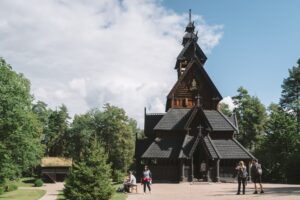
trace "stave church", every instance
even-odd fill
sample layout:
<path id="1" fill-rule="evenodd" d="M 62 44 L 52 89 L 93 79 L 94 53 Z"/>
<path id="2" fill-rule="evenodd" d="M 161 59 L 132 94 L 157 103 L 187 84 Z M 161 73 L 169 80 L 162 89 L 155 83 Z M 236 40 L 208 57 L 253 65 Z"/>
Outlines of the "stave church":
<path id="1" fill-rule="evenodd" d="M 145 138 L 136 140 L 135 157 L 138 177 L 142 172 L 144 165 L 148 165 L 151 170 L 154 182 L 174 182 L 197 181 L 211 181 L 215 182 L 231 180 L 235 166 L 238 161 L 242 160 L 248 164 L 255 157 L 237 141 L 236 137 L 239 133 L 237 120 L 235 115 L 228 117 L 218 110 L 218 105 L 222 97 L 220 93 L 207 73 L 204 67 L 207 57 L 197 43 L 198 37 L 195 31 L 195 26 L 191 19 L 191 10 L 189 13 L 189 19 L 182 42 L 183 48 L 179 54 L 176 61 L 175 68 L 178 77 L 177 81 L 167 95 L 166 106 L 166 113 L 147 113 L 145 108 L 144 130 Z"/>

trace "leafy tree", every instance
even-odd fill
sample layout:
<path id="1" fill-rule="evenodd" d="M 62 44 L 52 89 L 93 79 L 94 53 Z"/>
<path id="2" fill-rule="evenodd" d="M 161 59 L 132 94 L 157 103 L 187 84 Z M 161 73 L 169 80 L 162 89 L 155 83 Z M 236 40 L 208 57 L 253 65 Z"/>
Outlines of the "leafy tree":
<path id="1" fill-rule="evenodd" d="M 269 119 L 266 125 L 266 134 L 263 138 L 256 153 L 257 157 L 262 161 L 264 166 L 269 169 L 269 173 L 266 179 L 272 179 L 269 181 L 282 182 L 291 182 L 288 180 L 295 175 L 288 175 L 291 165 L 289 164 L 293 160 L 294 164 L 295 153 L 299 154 L 299 145 L 300 139 L 299 135 L 296 130 L 296 119 L 291 115 L 287 112 L 283 110 L 280 106 L 272 103 L 269 109 L 270 114 Z M 299 162 L 300 160 L 296 161 Z"/>
<path id="2" fill-rule="evenodd" d="M 64 156 L 68 155 L 67 146 L 67 142 L 69 138 L 68 133 L 69 123 L 68 121 L 70 118 L 68 114 L 67 107 L 63 104 L 59 109 L 59 110 L 52 111 L 49 116 L 48 123 L 48 130 L 45 134 L 45 138 L 44 141 L 46 145 L 46 154 L 50 156 Z"/>
<path id="3" fill-rule="evenodd" d="M 74 119 L 71 125 L 71 128 L 69 132 L 70 136 L 70 141 L 68 145 L 68 149 L 73 159 L 78 160 L 83 157 L 83 156 L 89 149 L 89 145 L 96 137 L 96 124 L 95 119 L 92 113 L 88 111 L 88 113 L 81 115 L 75 115 Z"/>
<path id="4" fill-rule="evenodd" d="M 239 140 L 244 146 L 253 150 L 255 149 L 255 145 L 258 141 L 260 136 L 264 133 L 264 126 L 267 120 L 266 110 L 264 106 L 257 97 L 251 96 L 249 95 L 247 90 L 241 87 L 237 90 L 239 95 L 233 96 L 233 100 L 236 107 L 233 111 L 237 114 L 237 118 L 239 125 Z"/>
<path id="5" fill-rule="evenodd" d="M 112 165 L 113 170 L 118 170 L 127 171 L 132 161 L 134 153 L 134 142 L 136 127 L 136 123 L 129 119 L 124 110 L 120 108 L 106 104 L 104 107 L 104 111 L 102 112 L 95 110 L 94 113 L 96 125 L 96 133 L 99 138 L 103 143 L 105 150 L 108 154 L 108 158 Z"/>
<path id="6" fill-rule="evenodd" d="M 79 159 L 84 152 L 88 150 L 86 145 L 96 138 L 97 140 L 102 142 L 104 146 L 105 151 L 108 155 L 108 159 L 112 164 L 113 171 L 120 170 L 124 172 L 128 170 L 129 167 L 133 160 L 134 148 L 135 134 L 138 130 L 136 121 L 128 117 L 123 109 L 107 104 L 104 107 L 103 111 L 96 109 L 92 110 L 87 113 L 83 115 L 75 116 L 73 123 L 71 125 L 70 135 L 72 143 L 71 151 L 75 159 Z"/>
<path id="7" fill-rule="evenodd" d="M 113 193 L 113 189 L 111 181 L 110 182 L 111 172 L 110 165 L 107 164 L 107 156 L 105 153 L 103 148 L 99 145 L 93 144 L 80 160 L 76 163 L 74 163 L 70 173 L 66 181 L 65 185 L 64 194 L 66 199 L 77 200 L 109 200 Z"/>
<path id="8" fill-rule="evenodd" d="M 221 112 L 225 115 L 229 117 L 232 115 L 232 111 L 229 109 L 229 105 L 225 103 L 224 104 L 223 102 L 219 104 L 219 111 Z"/>
<path id="9" fill-rule="evenodd" d="M 39 164 L 39 162 L 43 152 L 43 147 L 40 142 L 41 138 L 42 128 L 34 113 L 31 111 L 31 106 L 33 98 L 30 93 L 30 82 L 24 76 L 13 71 L 10 65 L 7 64 L 4 59 L 0 59 L 0 179 L 5 178 L 13 179 L 21 175 L 21 173 L 29 170 Z"/>
<path id="10" fill-rule="evenodd" d="M 295 114 L 297 118 L 298 128 L 298 132 L 300 132 L 300 58 L 297 63 L 298 65 L 299 66 L 295 66 L 290 69 L 289 70 L 289 77 L 288 77 L 283 81 L 282 88 L 282 96 L 280 100 L 280 105 L 285 109 L 290 112 Z"/>

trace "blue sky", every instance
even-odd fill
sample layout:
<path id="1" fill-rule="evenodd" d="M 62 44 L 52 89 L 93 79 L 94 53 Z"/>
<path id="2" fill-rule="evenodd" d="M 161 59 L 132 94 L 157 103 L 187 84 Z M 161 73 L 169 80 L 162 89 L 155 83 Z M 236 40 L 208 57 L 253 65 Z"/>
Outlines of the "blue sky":
<path id="1" fill-rule="evenodd" d="M 288 74 L 288 68 L 292 67 L 300 56 L 300 1 L 242 0 L 147 0 L 43 0 L 0 0 L 0 54 L 16 71 L 24 74 L 31 82 L 31 90 L 36 100 L 42 100 L 54 109 L 64 103 L 68 108 L 70 115 L 81 114 L 93 108 L 101 108 L 106 102 L 124 108 L 128 115 L 136 120 L 142 128 L 144 117 L 144 107 L 150 112 L 165 112 L 166 96 L 178 78 L 174 67 L 177 56 L 182 49 L 181 42 L 188 19 L 188 9 L 191 7 L 199 34 L 198 42 L 208 57 L 205 67 L 223 97 L 234 96 L 238 87 L 242 86 L 249 90 L 250 94 L 258 96 L 265 105 L 279 101 L 282 81 Z"/>
<path id="2" fill-rule="evenodd" d="M 258 96 L 265 105 L 269 105 L 272 102 L 278 102 L 281 91 L 281 86 L 283 79 L 288 76 L 288 69 L 296 65 L 297 60 L 300 56 L 300 1 L 294 0 L 285 1 L 281 0 L 256 0 L 248 1 L 228 0 L 224 1 L 214 0 L 187 0 L 181 1 L 167 0 L 163 0 L 162 5 L 179 13 L 185 13 L 191 7 L 192 13 L 203 16 L 208 24 L 216 24 L 223 25 L 223 36 L 219 43 L 208 56 L 208 60 L 205 67 L 208 72 L 223 96 L 234 96 L 238 87 L 241 86 L 247 88 L 250 94 Z"/>

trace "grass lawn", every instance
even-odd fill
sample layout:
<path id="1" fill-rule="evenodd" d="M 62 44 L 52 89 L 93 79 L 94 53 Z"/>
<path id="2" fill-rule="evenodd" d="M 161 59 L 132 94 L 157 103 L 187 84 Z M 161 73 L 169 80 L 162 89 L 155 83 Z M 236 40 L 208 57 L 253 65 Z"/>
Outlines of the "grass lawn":
<path id="1" fill-rule="evenodd" d="M 4 193 L 4 194 L 0 196 L 0 200 L 37 200 L 41 198 L 41 197 L 45 195 L 46 191 L 42 190 L 20 190 L 20 189 L 15 191 Z"/>
<path id="2" fill-rule="evenodd" d="M 27 177 L 29 178 L 21 178 L 21 179 L 17 181 L 13 181 L 13 183 L 17 185 L 19 187 L 33 187 L 34 185 L 35 178 L 31 177 Z"/>
<path id="3" fill-rule="evenodd" d="M 59 194 L 57 200 L 65 200 L 65 198 L 63 194 L 63 191 L 59 192 Z"/>

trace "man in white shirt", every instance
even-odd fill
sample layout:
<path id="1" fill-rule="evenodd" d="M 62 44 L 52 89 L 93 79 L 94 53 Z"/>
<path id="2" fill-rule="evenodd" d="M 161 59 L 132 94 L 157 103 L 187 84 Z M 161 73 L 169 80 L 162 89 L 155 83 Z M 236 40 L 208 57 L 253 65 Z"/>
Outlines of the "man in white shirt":
<path id="1" fill-rule="evenodd" d="M 128 181 L 124 183 L 124 187 L 126 192 L 130 192 L 130 187 L 134 185 L 136 185 L 136 177 L 134 176 L 132 171 L 129 171 L 128 177 Z"/>

